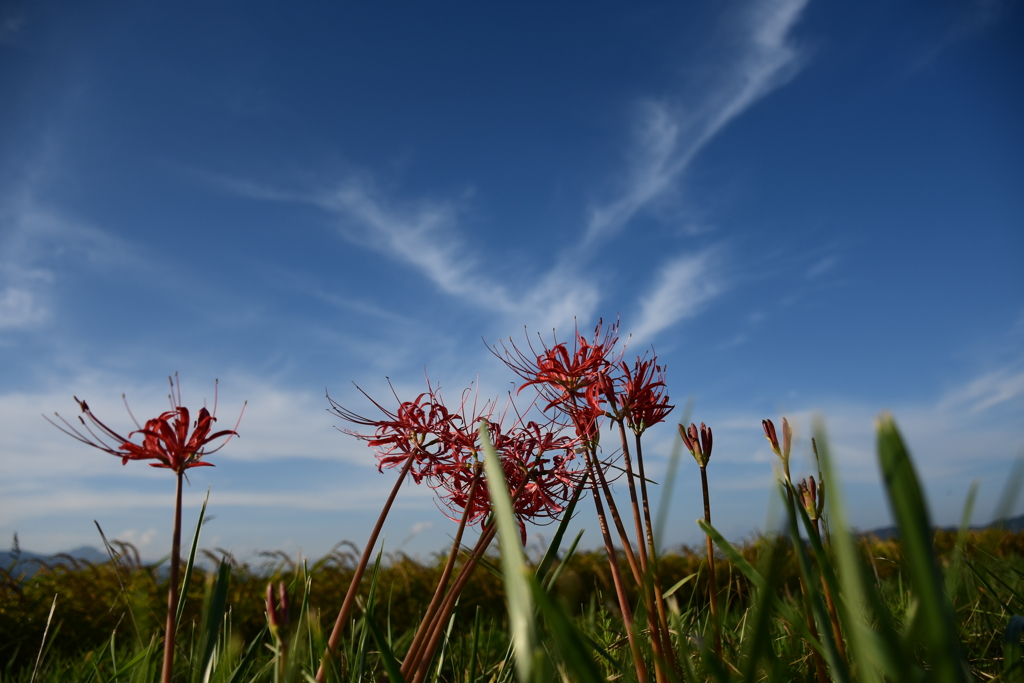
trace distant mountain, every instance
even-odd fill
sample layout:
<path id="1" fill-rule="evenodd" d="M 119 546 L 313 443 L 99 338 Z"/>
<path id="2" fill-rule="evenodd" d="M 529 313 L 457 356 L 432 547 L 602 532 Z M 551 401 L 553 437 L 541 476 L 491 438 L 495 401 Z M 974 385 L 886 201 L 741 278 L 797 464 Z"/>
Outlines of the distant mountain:
<path id="1" fill-rule="evenodd" d="M 9 551 L 0 551 L 0 568 L 8 570 L 11 576 L 17 577 L 23 574 L 27 578 L 35 574 L 38 570 L 41 563 L 52 566 L 57 565 L 67 565 L 71 564 L 68 558 L 93 563 L 103 563 L 109 559 L 106 553 L 91 546 L 82 546 L 66 552 L 52 555 L 42 555 L 26 551 L 16 553 Z"/>
<path id="2" fill-rule="evenodd" d="M 1007 531 L 1014 532 L 1021 532 L 1024 528 L 1024 515 L 1013 517 L 983 525 L 971 525 L 970 530 L 984 530 L 1000 526 Z M 895 526 L 889 526 L 866 531 L 857 532 L 863 536 L 873 536 L 882 540 L 886 540 L 898 537 L 898 528 Z M 947 526 L 938 528 L 942 530 L 955 532 L 959 530 L 959 526 Z"/>

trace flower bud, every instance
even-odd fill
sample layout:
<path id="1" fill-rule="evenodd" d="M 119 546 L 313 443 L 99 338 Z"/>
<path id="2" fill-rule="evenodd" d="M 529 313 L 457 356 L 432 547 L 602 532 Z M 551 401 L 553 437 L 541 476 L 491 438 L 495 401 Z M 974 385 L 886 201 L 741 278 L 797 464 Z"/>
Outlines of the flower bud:
<path id="1" fill-rule="evenodd" d="M 280 631 L 287 628 L 289 623 L 289 610 L 287 593 L 285 584 L 282 580 L 278 585 L 278 602 L 275 606 L 273 582 L 269 582 L 266 589 L 266 606 L 269 630 L 275 639 L 279 639 L 283 637 Z"/>
<path id="2" fill-rule="evenodd" d="M 765 419 L 761 421 L 766 437 L 769 441 L 773 451 L 780 457 L 782 457 L 778 441 L 774 424 L 770 419 Z"/>
<path id="3" fill-rule="evenodd" d="M 784 416 L 782 420 L 783 434 L 782 456 L 785 461 L 788 461 L 790 456 L 792 439 L 792 430 L 786 418 Z"/>
<path id="4" fill-rule="evenodd" d="M 700 432 L 702 448 L 705 460 L 705 464 L 710 460 L 713 444 L 713 437 L 711 428 L 707 427 L 703 421 L 700 427 Z"/>
<path id="5" fill-rule="evenodd" d="M 809 483 L 807 479 L 801 481 L 797 486 L 797 491 L 799 495 L 801 504 L 802 504 L 811 520 L 817 519 L 817 508 L 815 498 L 815 484 L 812 476 Z"/>
<path id="6" fill-rule="evenodd" d="M 276 637 L 280 625 L 277 616 L 274 600 L 273 582 L 268 582 L 266 589 L 266 604 L 265 604 L 268 620 L 269 628 L 272 634 Z"/>
<path id="7" fill-rule="evenodd" d="M 679 431 L 685 445 L 699 466 L 703 468 L 706 467 L 707 459 L 702 449 L 698 432 L 696 425 L 692 423 L 687 431 L 682 424 L 678 425 Z"/>

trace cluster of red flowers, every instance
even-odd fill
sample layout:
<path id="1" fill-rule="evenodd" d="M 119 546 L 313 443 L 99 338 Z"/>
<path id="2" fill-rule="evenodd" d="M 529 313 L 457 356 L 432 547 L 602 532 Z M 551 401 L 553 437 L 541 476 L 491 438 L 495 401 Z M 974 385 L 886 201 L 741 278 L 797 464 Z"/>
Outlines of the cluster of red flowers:
<path id="1" fill-rule="evenodd" d="M 519 388 L 520 392 L 528 386 L 534 386 L 547 403 L 545 411 L 555 410 L 567 416 L 583 442 L 595 447 L 598 442 L 602 418 L 608 417 L 616 421 L 622 420 L 638 436 L 651 426 L 663 421 L 674 406 L 668 404 L 664 369 L 653 360 L 638 357 L 632 366 L 622 359 L 622 353 L 614 354 L 618 341 L 618 323 L 606 326 L 600 320 L 590 340 L 576 330 L 571 350 L 565 341 L 548 347 L 542 342 L 539 351 L 529 342 L 527 352 L 511 344 L 492 351 L 525 382 Z"/>
<path id="2" fill-rule="evenodd" d="M 524 538 L 526 521 L 540 524 L 557 518 L 571 498 L 586 468 L 578 462 L 577 450 L 583 448 L 595 453 L 605 417 L 622 422 L 638 435 L 660 421 L 673 409 L 665 392 L 664 369 L 653 360 L 638 358 L 632 366 L 616 355 L 618 325 L 598 324 L 589 340 L 576 330 L 572 344 L 556 343 L 522 351 L 513 344 L 493 352 L 523 380 L 517 392 L 533 386 L 538 392 L 545 419 L 528 422 L 517 416 L 510 428 L 502 427 L 504 415 L 496 416 L 493 403 L 487 403 L 482 410 L 468 404 L 468 390 L 458 410 L 447 408 L 438 390 L 428 384 L 428 390 L 392 411 L 366 395 L 384 416 L 376 419 L 357 414 L 328 397 L 332 412 L 347 422 L 365 429 L 347 428 L 342 431 L 364 441 L 376 451 L 379 469 L 409 466 L 409 472 L 417 484 L 424 482 L 438 493 L 439 504 L 453 520 L 465 517 L 469 525 L 482 522 L 492 511 L 483 472 L 478 429 L 481 420 L 486 421 L 493 444 L 500 457 Z"/>
<path id="3" fill-rule="evenodd" d="M 542 424 L 517 420 L 510 429 L 502 429 L 502 416 L 494 415 L 493 404 L 489 403 L 481 411 L 468 407 L 465 400 L 458 411 L 447 409 L 438 390 L 430 388 L 411 401 L 402 402 L 394 413 L 371 399 L 384 416 L 380 419 L 367 418 L 346 409 L 328 396 L 332 412 L 352 424 L 373 428 L 369 431 L 342 430 L 364 441 L 376 451 L 379 469 L 410 466 L 410 473 L 417 484 L 424 481 L 438 494 L 439 504 L 453 520 L 465 517 L 470 525 L 484 521 L 491 511 L 478 429 L 480 421 L 486 421 L 492 442 L 501 460 L 525 543 L 525 521 L 540 523 L 556 518 L 571 497 L 582 471 L 574 468 L 576 440 L 562 434 L 562 426 L 553 421 Z"/>

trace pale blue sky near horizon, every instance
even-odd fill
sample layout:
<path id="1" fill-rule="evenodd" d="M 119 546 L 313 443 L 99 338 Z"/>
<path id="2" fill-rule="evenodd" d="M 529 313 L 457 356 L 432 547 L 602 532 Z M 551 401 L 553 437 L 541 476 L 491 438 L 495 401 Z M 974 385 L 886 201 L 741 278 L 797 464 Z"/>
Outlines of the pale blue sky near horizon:
<path id="1" fill-rule="evenodd" d="M 938 524 L 955 523 L 972 479 L 982 487 L 974 521 L 988 522 L 1012 464 L 1024 451 L 1024 9 L 1019 1 L 870 2 L 841 5 L 805 0 L 706 3 L 610 2 L 549 5 L 258 3 L 103 4 L 26 0 L 0 6 L 0 468 L 0 539 L 17 533 L 26 551 L 53 552 L 99 542 L 92 520 L 154 560 L 168 552 L 173 476 L 91 450 L 58 433 L 40 414 L 76 415 L 72 395 L 87 399 L 99 417 L 128 430 L 121 393 L 140 417 L 162 409 L 168 374 L 179 372 L 188 406 L 210 399 L 218 377 L 222 426 L 249 400 L 238 439 L 189 476 L 186 526 L 210 486 L 210 523 L 203 542 L 249 558 L 257 549 L 323 554 L 342 539 L 363 544 L 395 473 L 378 473 L 370 450 L 337 430 L 323 393 L 360 412 L 371 411 L 352 383 L 385 401 L 389 377 L 404 399 L 422 392 L 424 371 L 453 400 L 474 381 L 484 396 L 501 396 L 515 379 L 486 346 L 528 330 L 548 337 L 619 317 L 630 354 L 653 348 L 666 366 L 677 421 L 687 401 L 717 435 L 709 472 L 716 524 L 732 539 L 755 533 L 773 513 L 773 461 L 759 421 L 788 415 L 797 427 L 797 471 L 806 475 L 812 415 L 825 418 L 853 523 L 865 529 L 890 523 L 874 457 L 872 420 L 890 409 L 908 440 Z M 424 488 L 408 488 L 387 526 L 385 548 L 424 555 L 441 550 L 453 528 Z M 675 485 L 665 543 L 698 543 L 699 483 L 688 455 Z M 651 431 L 646 449 L 652 478 L 660 481 L 675 437 L 671 422 Z M 574 524 L 599 545 L 590 503 Z"/>

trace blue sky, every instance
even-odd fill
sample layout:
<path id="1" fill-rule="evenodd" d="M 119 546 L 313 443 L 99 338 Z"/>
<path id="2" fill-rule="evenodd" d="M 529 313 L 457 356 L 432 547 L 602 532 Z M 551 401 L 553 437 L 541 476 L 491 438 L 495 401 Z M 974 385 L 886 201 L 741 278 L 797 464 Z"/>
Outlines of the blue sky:
<path id="1" fill-rule="evenodd" d="M 981 482 L 976 521 L 988 521 L 1012 461 L 1024 450 L 1024 239 L 1024 9 L 1019 2 L 817 2 L 494 4 L 312 3 L 300 10 L 277 3 L 107 3 L 99 7 L 43 1 L 3 3 L 0 26 L 0 537 L 18 532 L 24 548 L 45 553 L 98 542 L 92 520 L 155 559 L 168 549 L 173 477 L 81 447 L 47 424 L 40 414 L 75 415 L 74 394 L 119 428 L 130 428 L 121 393 L 139 416 L 163 407 L 168 373 L 179 372 L 187 405 L 209 400 L 219 377 L 222 425 L 249 400 L 238 439 L 211 459 L 218 467 L 195 470 L 186 496 L 189 525 L 209 485 L 213 518 L 203 541 L 247 557 L 254 550 L 278 549 L 318 556 L 342 539 L 362 544 L 395 475 L 377 472 L 369 449 L 336 430 L 323 393 L 367 413 L 353 382 L 386 399 L 388 377 L 406 399 L 422 391 L 424 369 L 452 398 L 474 381 L 488 397 L 506 393 L 514 378 L 485 345 L 506 338 L 620 318 L 631 352 L 654 348 L 665 365 L 678 419 L 687 400 L 717 435 L 709 472 L 716 524 L 734 539 L 753 533 L 771 513 L 772 458 L 759 421 L 788 415 L 797 427 L 797 469 L 807 474 L 808 432 L 815 413 L 826 418 L 854 522 L 863 528 L 889 524 L 873 454 L 873 419 L 883 408 L 893 411 L 913 451 L 938 523 L 957 520 L 970 480 Z M 441 549 L 452 529 L 423 487 L 404 491 L 386 531 L 386 549 L 425 554 Z M 695 464 L 686 460 L 676 485 L 666 542 L 695 543 L 701 506 Z M 648 436 L 649 473 L 659 480 L 674 440 L 667 424 Z M 599 544 L 594 519 L 580 515 L 588 545 Z"/>

